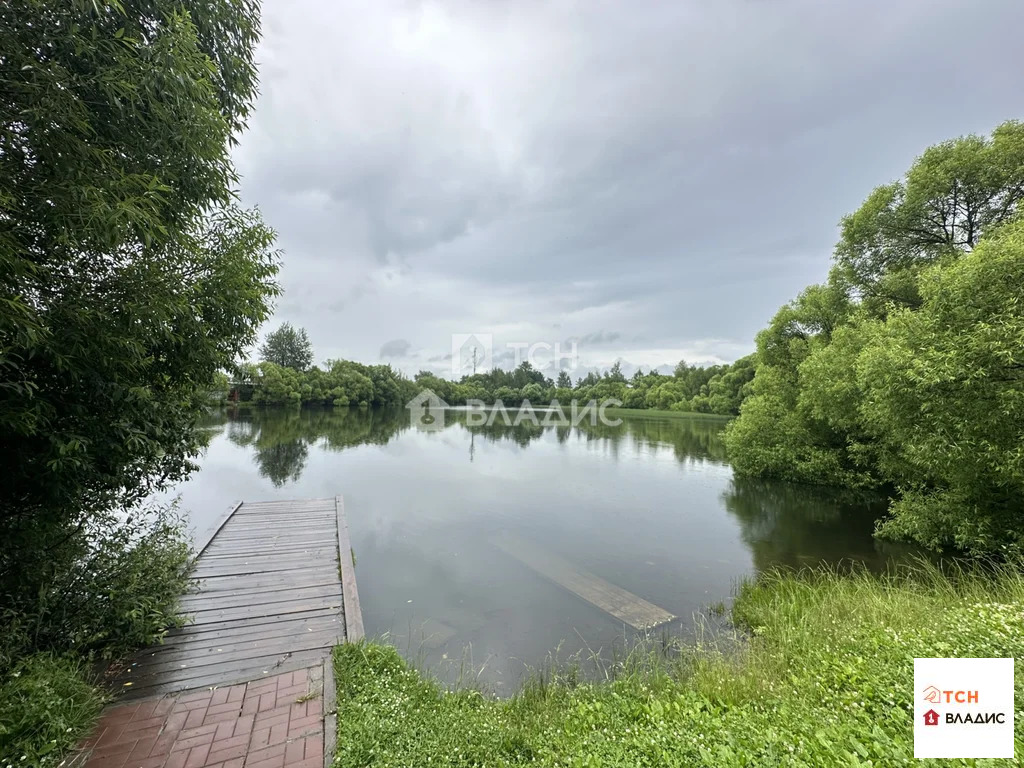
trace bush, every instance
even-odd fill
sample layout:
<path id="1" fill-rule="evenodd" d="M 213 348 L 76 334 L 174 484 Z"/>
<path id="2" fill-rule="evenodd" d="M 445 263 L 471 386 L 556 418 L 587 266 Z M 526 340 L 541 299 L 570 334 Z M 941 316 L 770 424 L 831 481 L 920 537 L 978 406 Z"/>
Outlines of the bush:
<path id="1" fill-rule="evenodd" d="M 69 544 L 78 550 L 76 558 L 57 560 L 52 566 L 44 589 L 39 593 L 37 605 L 28 611 L 28 627 L 35 648 L 62 652 L 72 651 L 87 657 L 113 658 L 162 639 L 168 628 L 182 624 L 177 612 L 178 598 L 189 590 L 188 568 L 190 549 L 182 519 L 173 508 L 150 507 L 123 514 L 110 514 L 94 518 Z"/>
<path id="2" fill-rule="evenodd" d="M 102 705 L 103 696 L 93 684 L 92 661 L 115 658 L 160 640 L 169 628 L 183 624 L 177 613 L 178 598 L 189 589 L 188 565 L 191 553 L 183 522 L 173 508 L 145 507 L 126 513 L 95 516 L 84 526 L 67 532 L 59 547 L 49 550 L 49 561 L 34 561 L 35 572 L 25 575 L 24 582 L 39 584 L 32 601 L 8 599 L 0 619 L 5 629 L 0 638 L 0 703 L 0 768 L 10 765 L 56 765 L 62 754 L 84 736 Z"/>
<path id="3" fill-rule="evenodd" d="M 19 662 L 0 686 L 0 767 L 56 765 L 64 752 L 73 747 L 99 713 L 104 699 L 90 683 L 81 662 L 72 657 L 38 654 Z"/>

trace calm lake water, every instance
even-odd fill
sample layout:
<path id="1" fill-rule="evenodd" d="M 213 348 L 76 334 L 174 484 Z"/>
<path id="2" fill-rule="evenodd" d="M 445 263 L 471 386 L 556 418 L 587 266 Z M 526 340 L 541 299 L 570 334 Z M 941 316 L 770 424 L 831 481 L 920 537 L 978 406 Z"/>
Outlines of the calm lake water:
<path id="1" fill-rule="evenodd" d="M 482 682 L 498 691 L 512 689 L 526 668 L 542 666 L 557 647 L 560 660 L 586 648 L 607 653 L 638 633 L 526 562 L 540 553 L 566 572 L 594 576 L 680 617 L 657 631 L 689 633 L 695 615 L 730 597 L 737 580 L 765 568 L 858 560 L 876 569 L 904 552 L 870 536 L 879 503 L 845 498 L 824 489 L 736 478 L 724 455 L 721 419 L 628 416 L 619 427 L 466 426 L 466 413 L 448 412 L 444 429 L 426 432 L 410 426 L 409 414 L 352 410 L 256 410 L 212 415 L 207 424 L 210 440 L 198 473 L 177 489 L 195 527 L 201 530 L 233 500 L 345 496 L 366 633 L 389 638 L 409 657 L 448 680 L 471 668 Z"/>

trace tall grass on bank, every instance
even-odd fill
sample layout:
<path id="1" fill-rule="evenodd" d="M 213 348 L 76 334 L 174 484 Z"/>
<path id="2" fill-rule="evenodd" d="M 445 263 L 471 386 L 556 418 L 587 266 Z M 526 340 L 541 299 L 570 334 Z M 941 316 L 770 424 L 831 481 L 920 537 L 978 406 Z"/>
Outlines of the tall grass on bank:
<path id="1" fill-rule="evenodd" d="M 190 548 L 183 520 L 171 509 L 154 508 L 123 514 L 99 515 L 82 528 L 72 530 L 44 565 L 46 573 L 35 576 L 40 588 L 6 596 L 0 610 L 0 768 L 55 765 L 88 732 L 106 697 L 95 674 L 101 663 L 162 639 L 168 628 L 182 623 L 177 611 L 178 599 L 192 584 L 188 574 Z"/>
<path id="2" fill-rule="evenodd" d="M 658 646 L 641 646 L 610 668 L 607 682 L 581 683 L 571 675 L 537 678 L 509 700 L 493 700 L 473 690 L 446 692 L 404 663 L 393 648 L 368 642 L 335 649 L 339 735 L 335 767 L 412 765 L 691 766 L 799 766 L 1002 765 L 1003 761 L 917 761 L 912 757 L 913 658 L 935 656 L 1015 657 L 1024 654 L 1024 576 L 1009 566 L 942 573 L 936 567 L 922 563 L 881 576 L 824 570 L 772 573 L 740 586 L 732 615 L 745 640 L 718 645 L 690 645 L 667 654 Z M 1024 679 L 1016 675 L 1017 750 L 1024 748 Z"/>

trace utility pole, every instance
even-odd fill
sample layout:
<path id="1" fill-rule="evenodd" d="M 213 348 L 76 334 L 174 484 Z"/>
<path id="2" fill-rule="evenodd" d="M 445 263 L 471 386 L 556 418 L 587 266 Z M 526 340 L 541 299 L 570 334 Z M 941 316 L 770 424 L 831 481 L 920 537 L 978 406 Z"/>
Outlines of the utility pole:
<path id="1" fill-rule="evenodd" d="M 475 347 L 473 348 L 472 365 L 473 375 L 477 374 L 476 373 L 477 365 L 477 348 Z"/>

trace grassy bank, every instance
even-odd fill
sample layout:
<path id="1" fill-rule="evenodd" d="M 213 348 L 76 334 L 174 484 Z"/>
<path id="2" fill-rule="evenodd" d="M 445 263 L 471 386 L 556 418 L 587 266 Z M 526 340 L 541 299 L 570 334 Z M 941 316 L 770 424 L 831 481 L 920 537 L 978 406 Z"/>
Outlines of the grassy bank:
<path id="1" fill-rule="evenodd" d="M 611 671 L 609 682 L 575 685 L 568 679 L 535 679 L 511 700 L 496 701 L 474 691 L 446 693 L 403 662 L 393 648 L 375 644 L 346 645 L 335 649 L 339 734 L 336 767 L 422 765 L 476 766 L 534 764 L 565 766 L 884 766 L 913 764 L 912 724 L 913 657 L 937 656 L 1007 657 L 1024 655 L 1024 576 L 1008 568 L 990 578 L 962 574 L 950 579 L 925 566 L 885 577 L 825 573 L 771 575 L 741 587 L 732 613 L 736 622 L 750 631 L 750 640 L 729 653 L 700 646 L 673 656 L 637 651 Z M 1024 749 L 1024 679 L 1017 674 L 1017 751 Z M 986 764 L 982 761 L 930 761 L 934 765 Z"/>

